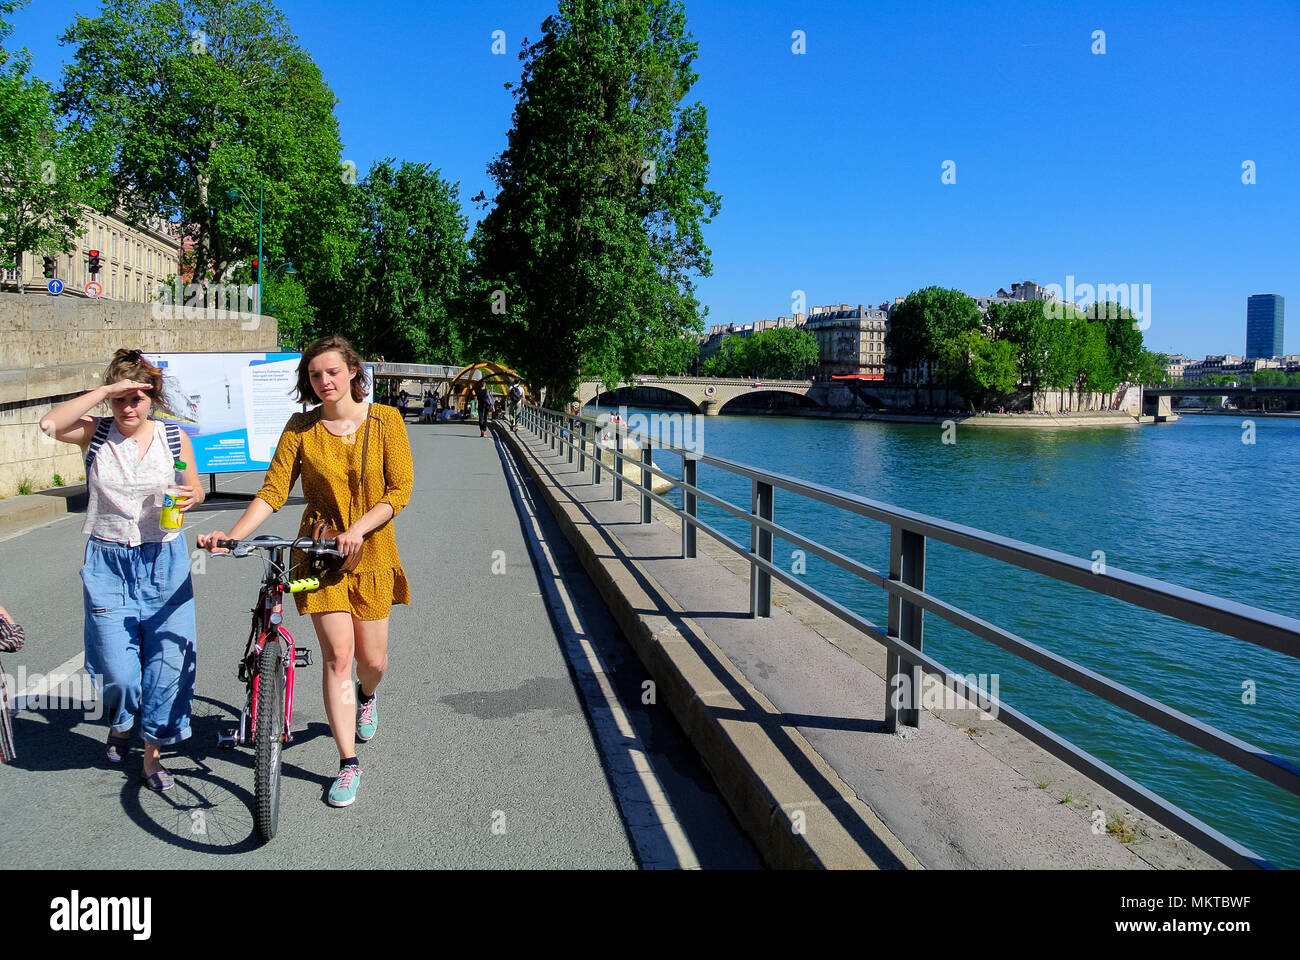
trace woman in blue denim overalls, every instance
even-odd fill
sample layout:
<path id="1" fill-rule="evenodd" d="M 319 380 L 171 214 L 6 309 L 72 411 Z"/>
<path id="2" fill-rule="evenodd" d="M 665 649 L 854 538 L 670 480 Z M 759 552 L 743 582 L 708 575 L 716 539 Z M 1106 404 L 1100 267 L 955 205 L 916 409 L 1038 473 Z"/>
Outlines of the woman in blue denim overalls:
<path id="1" fill-rule="evenodd" d="M 185 512 L 204 500 L 190 440 L 175 424 L 150 419 L 151 410 L 163 410 L 161 369 L 150 364 L 138 350 L 121 350 L 114 355 L 101 386 L 55 408 L 41 420 L 41 430 L 59 440 L 78 445 L 85 453 L 88 504 L 84 532 L 90 535 L 81 572 L 85 610 L 85 667 L 100 694 L 110 729 L 106 757 L 110 763 L 121 763 L 128 750 L 131 732 L 138 718 L 145 746 L 142 777 L 150 788 L 163 792 L 175 784 L 160 759 L 160 748 L 188 739 L 196 659 L 195 611 L 186 540 L 180 531 L 160 528 L 164 491 L 174 483 L 174 461 L 184 461 Z M 111 405 L 112 418 L 90 417 L 88 412 L 104 400 Z"/>

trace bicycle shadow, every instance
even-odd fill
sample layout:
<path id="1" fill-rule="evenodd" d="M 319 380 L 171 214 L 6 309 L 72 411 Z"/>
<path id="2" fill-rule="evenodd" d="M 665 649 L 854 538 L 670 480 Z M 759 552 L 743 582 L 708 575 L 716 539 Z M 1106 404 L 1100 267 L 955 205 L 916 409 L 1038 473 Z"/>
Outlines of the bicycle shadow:
<path id="1" fill-rule="evenodd" d="M 221 856 L 251 852 L 264 845 L 256 832 L 253 813 L 255 800 L 252 790 L 218 774 L 201 759 L 191 758 L 195 765 L 183 767 L 178 764 L 170 767 L 176 785 L 164 794 L 153 791 L 134 779 L 123 785 L 121 799 L 123 810 L 134 823 L 147 833 L 171 845 L 188 851 Z M 282 760 L 282 792 L 287 779 L 301 779 L 316 783 L 323 789 L 333 779 L 316 775 Z"/>
<path id="2" fill-rule="evenodd" d="M 251 852 L 263 846 L 254 824 L 255 795 L 252 789 L 254 754 L 247 748 L 221 749 L 217 744 L 218 732 L 238 721 L 238 712 L 230 705 L 206 696 L 196 696 L 191 718 L 191 750 L 164 759 L 176 785 L 162 794 L 149 789 L 136 778 L 129 779 L 122 787 L 120 798 L 124 812 L 140 829 L 164 842 L 189 851 L 221 856 Z M 326 723 L 311 723 L 286 746 L 281 759 L 281 792 L 292 781 L 303 781 L 325 791 L 334 778 L 314 773 L 288 761 L 285 756 L 298 745 L 330 733 Z M 240 773 L 233 779 L 213 769 L 223 763 L 234 766 Z"/>

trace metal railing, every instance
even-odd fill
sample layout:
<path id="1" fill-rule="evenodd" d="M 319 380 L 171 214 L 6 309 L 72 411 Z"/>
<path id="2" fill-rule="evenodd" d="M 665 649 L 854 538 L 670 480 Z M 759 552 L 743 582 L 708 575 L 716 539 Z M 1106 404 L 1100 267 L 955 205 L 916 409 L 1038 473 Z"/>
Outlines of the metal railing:
<path id="1" fill-rule="evenodd" d="M 751 466 L 664 443 L 657 446 L 682 458 L 682 476 L 674 477 L 653 463 L 654 438 L 615 424 L 529 405 L 524 406 L 521 423 L 559 452 L 577 453 L 579 471 L 590 458 L 594 484 L 601 483 L 601 431 L 613 431 L 613 500 L 622 500 L 624 483 L 640 493 L 640 522 L 649 524 L 655 503 L 681 519 L 682 558 L 696 557 L 698 530 L 750 562 L 750 616 L 770 617 L 773 577 L 887 648 L 885 730 L 919 726 L 921 707 L 903 705 L 890 693 L 904 686 L 918 701 L 924 674 L 941 681 L 1038 745 L 1231 866 L 1272 867 L 1268 861 L 1033 720 L 977 688 L 923 652 L 923 614 L 927 611 L 1289 792 L 1300 796 L 1300 766 L 1196 719 L 938 598 L 925 590 L 926 541 L 934 540 L 1300 659 L 1300 620 L 1107 566 L 1099 572 L 1086 560 Z M 774 522 L 774 492 L 777 488 L 890 526 L 889 570 L 886 574 Z M 886 631 L 772 562 L 773 537 L 779 537 L 887 592 L 888 620 Z M 750 480 L 752 493 L 748 511 L 698 487 L 700 462 Z M 697 516 L 701 500 L 750 524 L 748 548 Z M 640 483 L 623 476 L 625 437 L 631 437 L 640 445 Z M 652 474 L 682 490 L 681 508 L 653 492 Z"/>

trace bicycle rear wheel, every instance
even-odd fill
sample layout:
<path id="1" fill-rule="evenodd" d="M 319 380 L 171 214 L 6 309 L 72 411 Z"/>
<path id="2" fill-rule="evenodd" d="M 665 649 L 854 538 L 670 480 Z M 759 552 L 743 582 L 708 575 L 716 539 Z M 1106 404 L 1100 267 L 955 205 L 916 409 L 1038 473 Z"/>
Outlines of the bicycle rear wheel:
<path id="1" fill-rule="evenodd" d="M 255 725 L 255 827 L 262 841 L 270 841 L 277 831 L 281 772 L 281 752 L 283 744 L 286 665 L 283 646 L 279 640 L 269 640 L 259 659 L 259 692 Z"/>

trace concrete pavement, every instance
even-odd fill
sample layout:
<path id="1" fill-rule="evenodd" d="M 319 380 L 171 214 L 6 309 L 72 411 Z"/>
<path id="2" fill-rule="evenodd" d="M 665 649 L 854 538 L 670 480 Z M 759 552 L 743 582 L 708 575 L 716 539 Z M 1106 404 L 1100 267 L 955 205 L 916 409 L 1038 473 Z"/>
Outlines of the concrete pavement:
<path id="1" fill-rule="evenodd" d="M 87 719 L 78 682 L 64 703 L 20 712 L 15 721 L 19 760 L 0 769 L 0 804 L 6 812 L 0 839 L 0 867 L 96 868 L 329 867 L 629 868 L 760 865 L 666 713 L 640 709 L 644 671 L 626 648 L 546 511 L 538 511 L 495 438 L 481 439 L 475 425 L 409 426 L 417 483 L 411 505 L 396 519 L 398 544 L 413 593 L 413 605 L 393 608 L 389 673 L 379 690 L 380 734 L 357 749 L 364 771 L 358 803 L 338 811 L 323 802 L 338 761 L 321 702 L 319 665 L 301 669 L 295 700 L 294 742 L 285 749 L 279 836 L 263 847 L 252 834 L 252 751 L 216 749 L 215 730 L 238 713 L 243 689 L 235 674 L 262 568 L 256 559 L 196 557 L 195 576 L 199 624 L 199 669 L 191 740 L 164 758 L 178 785 L 165 796 L 140 788 L 138 746 L 122 771 L 102 764 L 104 726 Z M 0 658 L 9 675 L 25 674 L 24 688 L 41 689 L 32 674 L 79 668 L 82 649 L 81 514 L 70 514 L 31 531 L 0 538 L 0 600 L 24 626 L 30 641 L 24 651 Z M 217 500 L 193 512 L 186 524 L 190 548 L 197 533 L 232 526 L 244 504 Z M 303 503 L 296 497 L 258 532 L 293 535 Z M 297 639 L 317 650 L 311 624 L 288 606 L 285 624 Z M 221 489 L 255 491 L 261 475 L 223 478 Z"/>

